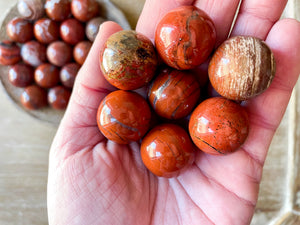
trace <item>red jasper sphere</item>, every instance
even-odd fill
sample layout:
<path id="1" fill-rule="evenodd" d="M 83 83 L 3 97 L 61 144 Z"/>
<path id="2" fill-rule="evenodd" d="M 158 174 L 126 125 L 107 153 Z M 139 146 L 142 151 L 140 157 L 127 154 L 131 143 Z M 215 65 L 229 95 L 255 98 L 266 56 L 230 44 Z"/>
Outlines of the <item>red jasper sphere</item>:
<path id="1" fill-rule="evenodd" d="M 47 15 L 53 20 L 58 21 L 62 21 L 68 18 L 71 14 L 71 7 L 70 0 L 46 0 L 45 5 L 45 10 Z"/>
<path id="2" fill-rule="evenodd" d="M 84 40 L 85 36 L 85 28 L 83 24 L 79 21 L 77 19 L 71 18 L 62 22 L 60 26 L 60 35 L 63 40 L 67 43 L 73 45 L 74 45 L 83 40 Z"/>
<path id="3" fill-rule="evenodd" d="M 211 18 L 203 11 L 194 6 L 182 6 L 167 13 L 158 24 L 157 27 L 155 37 L 155 43 L 158 53 L 166 64 L 176 69 L 182 70 L 194 68 L 204 62 L 208 58 L 214 47 L 216 39 L 216 32 L 214 24 Z"/>
<path id="4" fill-rule="evenodd" d="M 64 110 L 67 106 L 71 95 L 71 91 L 68 89 L 62 86 L 58 86 L 51 88 L 48 93 L 48 102 L 51 107 L 58 110 Z"/>
<path id="5" fill-rule="evenodd" d="M 20 49 L 20 48 L 16 43 L 6 40 L 1 42 L 0 43 L 0 64 L 3 65 L 11 65 L 15 64 L 21 60 Z"/>
<path id="6" fill-rule="evenodd" d="M 206 100 L 199 104 L 192 114 L 189 123 L 189 130 L 191 138 L 198 148 L 207 153 L 215 155 L 225 154 L 236 151 L 245 141 L 248 135 L 249 129 L 249 124 L 248 115 L 245 109 L 240 105 L 232 101 L 222 97 L 214 97 Z"/>
<path id="7" fill-rule="evenodd" d="M 177 119 L 182 118 L 188 115 L 192 110 L 196 104 L 200 96 L 200 87 L 194 74 L 185 71 L 181 71 L 172 69 L 165 69 L 156 77 L 151 86 L 148 93 L 149 101 L 153 108 L 156 113 L 161 116 L 168 119 Z"/>
<path id="8" fill-rule="evenodd" d="M 45 64 L 42 64 L 35 69 L 34 76 L 35 82 L 40 86 L 44 88 L 49 88 L 53 87 L 57 85 L 59 81 L 59 71 L 58 67 L 48 63 L 43 63 Z"/>
<path id="9" fill-rule="evenodd" d="M 141 145 L 141 155 L 144 165 L 154 174 L 158 176 L 167 177 L 172 177 L 178 175 L 180 171 L 185 167 L 193 162 L 194 158 L 194 146 L 187 133 L 184 129 L 177 125 L 171 124 L 163 124 L 155 127 L 143 138 Z"/>
<path id="10" fill-rule="evenodd" d="M 76 63 L 70 63 L 63 66 L 60 71 L 60 80 L 65 87 L 72 89 L 75 81 L 75 79 L 80 68 L 80 65 Z"/>
<path id="11" fill-rule="evenodd" d="M 157 56 L 153 44 L 147 37 L 132 30 L 123 30 L 111 35 L 106 42 L 104 47 L 100 54 L 100 65 L 103 73 L 108 82 L 119 89 L 128 90 L 133 90 L 141 87 L 150 82 L 155 73 L 157 65 Z"/>
<path id="12" fill-rule="evenodd" d="M 56 22 L 50 19 L 46 18 L 42 18 L 42 19 L 37 20 L 34 25 L 34 34 L 37 40 L 42 43 L 44 44 L 48 44 L 55 41 L 59 39 L 59 24 Z"/>
<path id="13" fill-rule="evenodd" d="M 150 108 L 148 104 L 145 99 L 138 94 L 134 92 L 127 91 L 121 90 L 117 90 L 107 95 L 102 101 L 98 109 L 97 118 L 98 127 L 104 136 L 108 139 L 120 144 L 128 144 L 132 141 L 137 141 L 141 139 L 147 131 L 149 129 L 151 117 L 151 113 Z"/>
<path id="14" fill-rule="evenodd" d="M 89 52 L 92 45 L 92 42 L 88 41 L 82 41 L 77 44 L 76 45 L 73 50 L 73 57 L 76 62 L 81 65 L 84 63 L 87 56 Z"/>
<path id="15" fill-rule="evenodd" d="M 31 40 L 33 37 L 33 24 L 29 21 L 25 19 L 21 18 L 14 18 L 7 24 L 6 29 L 7 35 L 9 36 L 11 40 L 16 41 L 14 42 L 24 43 Z"/>
<path id="16" fill-rule="evenodd" d="M 24 87 L 28 86 L 33 82 L 34 78 L 34 71 L 33 67 L 30 66 L 23 63 L 19 63 L 12 66 L 9 70 L 8 76 L 10 83 L 17 87 Z"/>
<path id="17" fill-rule="evenodd" d="M 74 17 L 79 20 L 83 22 L 86 22 L 94 17 L 95 17 L 98 15 L 99 11 L 99 3 L 95 0 L 72 0 L 71 5 L 71 11 Z"/>
<path id="18" fill-rule="evenodd" d="M 21 95 L 21 104 L 27 109 L 32 110 L 36 110 L 41 108 L 47 106 L 47 94 L 46 90 L 36 85 L 32 85 L 25 88 Z"/>

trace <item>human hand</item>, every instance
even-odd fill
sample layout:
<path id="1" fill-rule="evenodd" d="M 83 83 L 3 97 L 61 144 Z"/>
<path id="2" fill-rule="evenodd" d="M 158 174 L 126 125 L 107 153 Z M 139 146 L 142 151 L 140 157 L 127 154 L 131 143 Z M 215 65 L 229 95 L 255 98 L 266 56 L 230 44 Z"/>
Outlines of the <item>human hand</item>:
<path id="1" fill-rule="evenodd" d="M 140 156 L 138 142 L 127 145 L 119 145 L 105 139 L 98 129 L 96 121 L 96 112 L 101 99 L 114 89 L 106 81 L 101 74 L 98 61 L 99 51 L 108 37 L 122 28 L 111 21 L 103 24 L 86 61 L 78 75 L 68 107 L 59 127 L 51 148 L 50 154 L 48 188 L 48 211 L 50 224 L 88 224 L 131 224 L 190 224 L 249 224 L 253 215 L 264 163 L 270 143 L 286 109 L 291 93 L 300 73 L 300 23 L 291 19 L 278 20 L 286 3 L 285 0 L 250 0 L 244 0 L 231 35 L 251 35 L 264 39 L 274 53 L 277 66 L 276 75 L 269 89 L 262 94 L 245 103 L 251 122 L 249 136 L 242 148 L 232 154 L 224 156 L 213 156 L 197 151 L 195 163 L 177 177 L 169 179 L 156 177 L 143 166 Z M 208 1 L 174 0 L 167 1 L 147 0 L 136 29 L 153 40 L 156 25 L 166 12 L 181 5 L 193 4 L 207 12 L 215 22 L 217 33 L 217 45 L 227 38 L 239 0 Z"/>

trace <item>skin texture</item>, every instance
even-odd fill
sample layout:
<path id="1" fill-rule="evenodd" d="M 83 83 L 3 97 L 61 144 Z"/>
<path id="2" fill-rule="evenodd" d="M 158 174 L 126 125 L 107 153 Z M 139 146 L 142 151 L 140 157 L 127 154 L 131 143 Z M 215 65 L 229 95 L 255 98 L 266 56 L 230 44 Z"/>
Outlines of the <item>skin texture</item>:
<path id="1" fill-rule="evenodd" d="M 277 65 L 277 70 L 274 80 L 267 91 L 244 104 L 249 114 L 250 125 L 249 136 L 242 149 L 225 156 L 212 156 L 198 151 L 193 165 L 174 179 L 158 178 L 146 170 L 141 161 L 138 144 L 119 145 L 107 140 L 100 134 L 96 124 L 96 113 L 101 100 L 114 89 L 102 76 L 98 64 L 99 51 L 108 37 L 122 28 L 110 21 L 103 24 L 87 58 L 77 77 L 68 108 L 58 130 L 50 151 L 48 190 L 48 206 L 49 224 L 80 224 L 85 225 L 108 224 L 130 224 L 134 225 L 147 224 L 155 225 L 170 224 L 178 225 L 211 224 L 242 225 L 249 224 L 254 212 L 263 167 L 270 143 L 286 109 L 293 88 L 300 72 L 300 23 L 291 19 L 278 20 L 287 1 L 261 0 L 244 0 L 233 31 L 233 35 L 254 35 L 266 41 L 274 53 Z M 137 25 L 137 30 L 153 40 L 157 23 L 166 12 L 180 5 L 194 4 L 200 7 L 212 17 L 217 29 L 217 43 L 222 43 L 227 35 L 239 0 L 223 0 L 220 8 L 220 1 L 203 0 L 199 1 L 175 0 L 165 1 L 147 0 L 144 9 Z"/>

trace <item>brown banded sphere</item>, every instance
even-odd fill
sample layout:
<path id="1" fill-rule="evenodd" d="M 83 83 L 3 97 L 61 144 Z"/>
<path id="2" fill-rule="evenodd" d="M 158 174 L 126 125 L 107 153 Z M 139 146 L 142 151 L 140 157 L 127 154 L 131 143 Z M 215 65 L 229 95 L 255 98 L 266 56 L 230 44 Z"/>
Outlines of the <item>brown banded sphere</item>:
<path id="1" fill-rule="evenodd" d="M 48 93 L 48 102 L 50 106 L 54 109 L 60 110 L 64 110 L 67 106 L 71 95 L 71 91 L 68 89 L 62 86 L 57 86 L 52 88 L 51 88 Z"/>
<path id="2" fill-rule="evenodd" d="M 28 86 L 33 82 L 34 78 L 34 70 L 31 66 L 21 63 L 13 65 L 9 70 L 8 75 L 9 80 L 11 83 L 12 84 L 17 87 L 24 87 Z"/>
<path id="3" fill-rule="evenodd" d="M 80 68 L 80 65 L 76 63 L 69 63 L 62 67 L 60 73 L 60 79 L 63 85 L 68 88 L 72 89 L 74 84 L 75 79 Z"/>
<path id="4" fill-rule="evenodd" d="M 63 40 L 67 43 L 73 45 L 77 44 L 78 43 L 83 40 L 84 40 L 85 34 L 85 29 L 82 23 L 77 20 L 73 18 L 63 21 L 62 24 L 60 26 L 60 35 Z"/>
<path id="5" fill-rule="evenodd" d="M 182 118 L 188 115 L 192 110 L 195 106 L 199 99 L 200 95 L 200 87 L 194 74 L 184 71 L 169 69 L 162 70 L 152 83 L 148 93 L 149 102 L 156 113 L 161 116 L 168 119 L 177 119 Z"/>
<path id="6" fill-rule="evenodd" d="M 62 41 L 58 41 L 51 43 L 47 48 L 47 57 L 49 61 L 50 62 L 54 65 L 61 67 L 68 63 L 72 60 L 73 51 L 71 46 Z"/>
<path id="7" fill-rule="evenodd" d="M 30 20 L 35 20 L 39 19 L 43 16 L 45 12 L 44 7 L 44 1 L 42 0 L 19 0 L 17 6 L 18 11 L 22 18 L 24 18 Z"/>
<path id="8" fill-rule="evenodd" d="M 43 63 L 46 62 L 47 59 L 46 54 L 46 49 L 45 45 L 33 40 L 33 41 L 26 42 L 26 43 L 22 45 L 21 50 L 21 56 L 24 62 L 34 67 L 38 66 Z"/>
<path id="9" fill-rule="evenodd" d="M 31 40 L 33 37 L 33 24 L 29 21 L 25 19 L 21 18 L 15 18 L 8 22 L 8 23 L 6 26 L 6 30 L 7 34 L 11 40 L 16 41 L 14 42 L 24 43 Z"/>
<path id="10" fill-rule="evenodd" d="M 72 0 L 71 5 L 71 11 L 74 17 L 79 20 L 83 22 L 86 22 L 95 17 L 99 14 L 99 3 L 95 0 Z"/>
<path id="11" fill-rule="evenodd" d="M 89 52 L 92 45 L 93 44 L 89 41 L 82 41 L 77 44 L 76 45 L 73 50 L 73 55 L 74 59 L 78 64 L 82 65 L 85 61 L 86 58 Z"/>
<path id="12" fill-rule="evenodd" d="M 165 63 L 173 68 L 181 70 L 192 69 L 206 61 L 214 47 L 216 39 L 216 32 L 214 24 L 211 18 L 203 11 L 194 6 L 181 6 L 167 13 L 157 25 L 155 37 L 155 43 L 157 51 Z"/>
<path id="13" fill-rule="evenodd" d="M 189 126 L 189 132 L 193 141 L 199 149 L 208 154 L 218 155 L 230 153 L 236 151 L 245 141 L 248 135 L 249 129 L 249 124 L 248 115 L 245 109 L 240 105 L 228 99 L 221 97 L 214 97 L 206 100 L 199 104 L 193 112 L 190 119 Z"/>
<path id="14" fill-rule="evenodd" d="M 59 24 L 56 22 L 50 19 L 46 18 L 42 18 L 42 19 L 37 20 L 34 25 L 34 34 L 37 40 L 42 43 L 44 44 L 48 44 L 55 41 L 59 39 Z"/>
<path id="15" fill-rule="evenodd" d="M 47 106 L 47 94 L 46 90 L 36 85 L 32 85 L 25 88 L 21 95 L 21 102 L 23 106 L 27 109 L 32 110 L 36 110 L 41 108 Z"/>
<path id="16" fill-rule="evenodd" d="M 15 64 L 21 60 L 20 50 L 19 46 L 15 44 L 15 43 L 8 40 L 7 40 L 0 42 L 0 64 L 3 65 L 11 65 Z"/>
<path id="17" fill-rule="evenodd" d="M 102 133 L 106 138 L 119 144 L 128 144 L 133 141 L 137 141 L 141 139 L 150 127 L 151 115 L 150 107 L 144 98 L 138 94 L 134 92 L 118 90 L 107 95 L 102 101 L 99 106 L 97 114 L 97 123 L 99 128 Z"/>
<path id="18" fill-rule="evenodd" d="M 98 17 L 94 18 L 88 21 L 88 24 L 87 22 L 85 30 L 87 38 L 92 42 L 95 40 L 96 36 L 98 33 L 100 25 L 104 22 L 105 22 L 105 19 L 101 17 Z"/>
<path id="19" fill-rule="evenodd" d="M 101 69 L 107 81 L 114 86 L 120 89 L 127 90 L 133 90 L 141 87 L 150 82 L 156 71 L 157 63 L 158 65 L 157 56 L 153 44 L 147 37 L 132 30 L 125 30 L 112 34 L 107 40 L 104 47 L 100 53 L 100 63 Z"/>
<path id="20" fill-rule="evenodd" d="M 42 64 L 35 69 L 34 76 L 35 82 L 40 86 L 44 88 L 49 88 L 53 87 L 57 85 L 60 79 L 59 78 L 59 68 L 49 63 L 45 63 L 43 64 Z"/>
<path id="21" fill-rule="evenodd" d="M 57 21 L 61 21 L 65 20 L 71 16 L 71 10 L 70 1 L 68 0 L 46 0 L 45 7 L 46 14 L 53 20 Z"/>
<path id="22" fill-rule="evenodd" d="M 188 135 L 184 129 L 177 125 L 171 124 L 163 124 L 155 127 L 143 138 L 141 145 L 141 157 L 145 166 L 154 174 L 161 177 L 165 177 L 170 178 L 178 175 L 181 170 L 188 165 L 192 164 L 195 158 L 194 153 L 194 146 L 191 141 Z"/>
<path id="23" fill-rule="evenodd" d="M 268 46 L 261 40 L 255 37 L 243 36 L 236 36 L 225 41 L 215 52 L 210 62 L 208 72 L 210 81 L 215 90 L 221 95 L 229 99 L 236 100 L 245 100 L 253 97 L 261 93 L 268 88 L 274 78 L 276 69 L 275 60 L 272 52 Z"/>

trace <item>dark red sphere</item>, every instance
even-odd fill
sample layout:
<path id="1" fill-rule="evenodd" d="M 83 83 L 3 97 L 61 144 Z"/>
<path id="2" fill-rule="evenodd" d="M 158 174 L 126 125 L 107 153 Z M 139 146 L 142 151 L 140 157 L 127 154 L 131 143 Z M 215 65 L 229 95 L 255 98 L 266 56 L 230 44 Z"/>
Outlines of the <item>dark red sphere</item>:
<path id="1" fill-rule="evenodd" d="M 48 102 L 51 107 L 58 110 L 64 110 L 67 106 L 71 95 L 71 91 L 65 87 L 61 86 L 58 86 L 51 88 L 48 93 Z"/>
<path id="2" fill-rule="evenodd" d="M 35 82 L 40 86 L 44 88 L 49 88 L 53 87 L 57 85 L 60 79 L 59 78 L 59 72 L 60 72 L 59 68 L 49 63 L 46 63 L 42 64 L 35 69 L 34 76 Z"/>
<path id="3" fill-rule="evenodd" d="M 80 65 L 76 63 L 69 63 L 62 67 L 60 73 L 60 79 L 63 85 L 68 88 L 73 88 L 74 82 L 78 72 L 80 68 Z"/>
<path id="4" fill-rule="evenodd" d="M 6 26 L 6 30 L 7 34 L 10 38 L 12 40 L 16 42 L 23 43 L 30 41 L 33 37 L 33 24 L 29 21 L 25 19 L 21 18 L 15 18 L 8 22 L 8 23 Z"/>
<path id="5" fill-rule="evenodd" d="M 66 43 L 62 41 L 58 41 L 51 43 L 47 48 L 47 57 L 49 61 L 50 62 L 54 65 L 59 66 L 63 66 L 68 63 L 72 60 L 73 52 L 73 50 L 71 46 Z"/>
<path id="6" fill-rule="evenodd" d="M 19 63 L 12 66 L 9 70 L 8 76 L 10 83 L 17 87 L 24 87 L 28 86 L 33 82 L 34 78 L 34 71 L 33 67 L 30 66 L 23 63 Z"/>
<path id="7" fill-rule="evenodd" d="M 74 17 L 79 20 L 83 22 L 86 22 L 99 14 L 99 3 L 95 0 L 72 0 L 71 5 L 71 11 Z"/>
<path id="8" fill-rule="evenodd" d="M 55 41 L 59 39 L 59 24 L 56 22 L 50 19 L 46 18 L 42 18 L 42 19 L 37 20 L 34 25 L 34 34 L 37 40 L 42 43 L 44 44 L 48 44 Z"/>
<path id="9" fill-rule="evenodd" d="M 71 13 L 71 9 L 70 0 L 46 0 L 45 7 L 46 14 L 53 20 L 58 21 L 62 21 L 70 17 Z"/>
<path id="10" fill-rule="evenodd" d="M 85 29 L 83 24 L 76 19 L 72 18 L 70 19 L 64 20 L 60 26 L 60 35 L 63 40 L 67 43 L 73 45 L 77 44 L 78 43 L 83 40 L 84 40 L 85 36 Z"/>
<path id="11" fill-rule="evenodd" d="M 25 88 L 21 95 L 21 102 L 23 106 L 27 109 L 32 110 L 36 110 L 44 107 L 47 106 L 47 94 L 46 90 L 36 85 L 32 85 Z"/>

